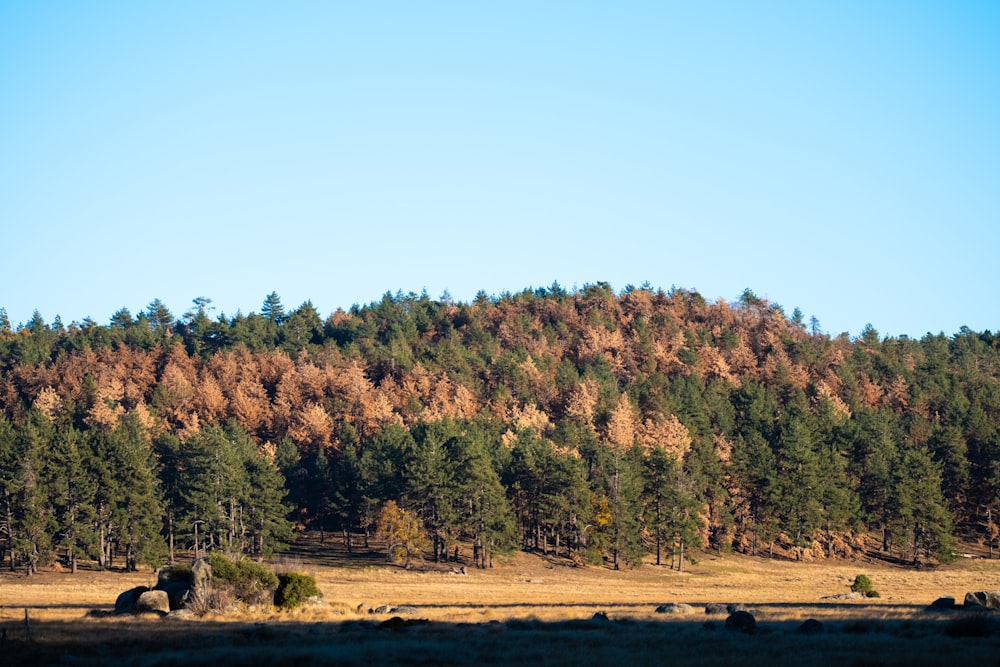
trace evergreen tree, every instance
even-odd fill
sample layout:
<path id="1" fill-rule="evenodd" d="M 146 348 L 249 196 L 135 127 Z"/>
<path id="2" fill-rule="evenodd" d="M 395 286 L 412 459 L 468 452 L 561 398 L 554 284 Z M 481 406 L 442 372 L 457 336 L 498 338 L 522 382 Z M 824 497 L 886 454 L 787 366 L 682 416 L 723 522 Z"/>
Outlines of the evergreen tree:
<path id="1" fill-rule="evenodd" d="M 65 426 L 55 433 L 50 455 L 45 463 L 45 477 L 57 529 L 55 536 L 55 546 L 63 550 L 72 573 L 76 573 L 79 557 L 93 555 L 96 551 L 96 541 L 93 532 L 95 483 L 86 468 L 85 459 L 90 449 L 82 442 L 80 434 L 71 426 Z"/>
<path id="2" fill-rule="evenodd" d="M 106 458 L 105 482 L 109 484 L 103 491 L 103 500 L 109 510 L 106 515 L 106 567 L 111 567 L 112 554 L 111 549 L 116 546 L 124 552 L 126 570 L 135 571 L 140 562 L 154 566 L 161 562 L 165 549 L 161 533 L 163 512 L 159 483 L 155 473 L 156 463 L 148 435 L 138 419 L 130 414 L 122 420 L 116 429 L 99 434 L 102 453 Z"/>
<path id="3" fill-rule="evenodd" d="M 284 479 L 276 466 L 263 455 L 257 445 L 237 423 L 231 421 L 226 428 L 226 435 L 234 444 L 246 470 L 248 486 L 242 500 L 240 514 L 241 532 L 240 545 L 242 550 L 256 556 L 268 555 L 285 546 L 292 537 L 292 527 L 287 518 L 292 508 L 285 503 L 286 492 Z"/>
<path id="4" fill-rule="evenodd" d="M 2 493 L 10 499 L 8 503 L 12 552 L 17 555 L 29 575 L 34 573 L 40 563 L 52 559 L 51 538 L 56 529 L 54 510 L 48 499 L 49 492 L 44 475 L 45 457 L 53 438 L 53 429 L 49 418 L 32 409 L 17 431 L 14 443 L 14 463 L 12 472 L 5 481 L 8 487 Z"/>
<path id="5" fill-rule="evenodd" d="M 265 299 L 261 311 L 261 315 L 274 324 L 279 325 L 284 321 L 285 313 L 280 298 L 276 292 L 272 291 Z"/>
<path id="6" fill-rule="evenodd" d="M 733 466 L 737 487 L 737 499 L 742 503 L 741 512 L 748 522 L 751 535 L 751 554 L 757 556 L 761 543 L 768 544 L 772 556 L 774 541 L 780 533 L 780 523 L 779 512 L 781 487 L 777 463 L 772 449 L 759 432 L 752 431 L 746 436 L 737 438 L 733 451 Z"/>
<path id="7" fill-rule="evenodd" d="M 791 537 L 793 545 L 800 550 L 810 545 L 815 532 L 822 526 L 823 510 L 821 502 L 823 491 L 823 480 L 815 445 L 813 432 L 807 414 L 793 413 L 784 424 L 779 439 L 776 456 L 778 474 L 777 479 L 779 494 L 777 511 L 783 530 Z"/>
<path id="8" fill-rule="evenodd" d="M 923 447 L 911 447 L 903 452 L 894 471 L 894 492 L 892 504 L 894 522 L 898 527 L 895 532 L 897 544 L 903 547 L 910 546 L 914 564 L 921 562 L 921 553 L 946 561 L 952 560 L 952 519 L 941 489 L 942 479 L 942 465 L 934 461 L 929 451 Z"/>

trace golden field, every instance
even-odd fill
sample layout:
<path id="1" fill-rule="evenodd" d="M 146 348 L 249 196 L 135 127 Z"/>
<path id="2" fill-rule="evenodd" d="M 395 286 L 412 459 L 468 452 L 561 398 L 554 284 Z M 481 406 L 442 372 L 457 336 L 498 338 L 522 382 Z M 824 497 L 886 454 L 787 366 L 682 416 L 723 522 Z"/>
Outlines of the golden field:
<path id="1" fill-rule="evenodd" d="M 289 612 L 256 609 L 233 616 L 184 619 L 109 615 L 118 593 L 138 585 L 153 585 L 155 574 L 82 571 L 75 575 L 48 570 L 30 578 L 0 572 L 0 664 L 224 665 L 519 664 L 554 665 L 575 664 L 735 664 L 802 665 L 938 664 L 960 658 L 980 664 L 1000 664 L 1000 632 L 992 614 L 971 618 L 967 612 L 929 613 L 924 608 L 940 596 L 951 595 L 961 603 L 966 591 L 1000 589 L 1000 561 L 969 559 L 953 564 L 917 570 L 864 561 L 791 562 L 727 555 L 700 554 L 682 573 L 652 565 L 629 571 L 574 567 L 560 559 L 522 553 L 490 570 L 467 569 L 466 575 L 452 573 L 452 566 L 417 562 L 411 571 L 386 563 L 374 548 L 347 556 L 338 540 L 322 545 L 312 535 L 275 560 L 274 566 L 315 575 L 325 603 Z M 759 622 L 755 634 L 745 635 L 724 630 L 725 616 L 706 616 L 703 606 L 711 602 L 745 604 Z M 882 597 L 847 601 L 829 597 L 848 592 L 855 576 L 867 573 Z M 384 624 L 392 615 L 367 613 L 380 605 L 417 607 L 397 621 Z M 658 614 L 655 607 L 668 602 L 689 603 L 694 610 L 686 614 Z M 808 617 L 822 621 L 825 630 L 814 636 L 795 632 Z M 985 626 L 990 636 L 952 636 L 978 633 Z M 607 621 L 592 618 L 604 611 Z"/>

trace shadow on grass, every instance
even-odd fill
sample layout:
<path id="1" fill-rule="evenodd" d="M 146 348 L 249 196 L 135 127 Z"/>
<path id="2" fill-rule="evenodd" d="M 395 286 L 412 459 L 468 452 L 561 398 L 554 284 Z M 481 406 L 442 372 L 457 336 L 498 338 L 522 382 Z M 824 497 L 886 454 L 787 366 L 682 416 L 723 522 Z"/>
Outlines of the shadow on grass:
<path id="1" fill-rule="evenodd" d="M 814 664 L 861 665 L 926 665 L 946 663 L 994 664 L 1000 652 L 1000 633 L 992 622 L 974 624 L 976 632 L 955 635 L 955 615 L 902 620 L 859 619 L 825 624 L 821 632 L 809 635 L 798 633 L 799 621 L 760 622 L 752 635 L 725 630 L 722 619 L 651 621 L 594 619 L 551 622 L 527 620 L 481 623 L 447 623 L 400 617 L 329 622 L 226 622 L 144 618 L 125 623 L 90 620 L 35 623 L 30 641 L 21 623 L 0 623 L 0 649 L 4 664 L 145 665 L 220 666 L 234 664 L 273 665 L 487 665 L 698 665 L 791 665 Z"/>

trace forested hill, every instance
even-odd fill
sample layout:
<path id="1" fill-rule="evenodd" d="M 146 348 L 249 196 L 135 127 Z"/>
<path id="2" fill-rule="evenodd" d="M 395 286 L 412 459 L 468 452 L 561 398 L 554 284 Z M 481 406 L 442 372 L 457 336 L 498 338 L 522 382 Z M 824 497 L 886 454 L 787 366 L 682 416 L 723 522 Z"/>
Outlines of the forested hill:
<path id="1" fill-rule="evenodd" d="M 136 316 L 122 309 L 106 325 L 46 323 L 40 315 L 13 331 L 5 315 L 0 320 L 0 563 L 13 567 L 60 559 L 94 558 L 104 565 L 162 559 L 170 549 L 196 546 L 259 554 L 290 538 L 290 526 L 339 531 L 359 537 L 400 528 L 411 517 L 426 536 L 428 557 L 454 558 L 454 546 L 473 544 L 476 564 L 489 565 L 491 555 L 519 547 L 552 551 L 583 561 L 625 567 L 652 553 L 665 562 L 688 546 L 808 559 L 874 549 L 905 560 L 949 557 L 956 534 L 995 546 L 1000 471 L 1000 336 L 985 331 L 882 339 L 870 326 L 857 338 L 833 337 L 747 291 L 736 303 L 708 302 L 695 291 L 627 288 L 620 293 L 600 282 L 569 293 L 558 286 L 493 297 L 481 293 L 471 304 L 402 293 L 324 319 L 309 302 L 287 311 L 276 293 L 267 297 L 260 313 L 215 316 L 206 298 L 178 319 L 158 300 Z M 420 529 L 401 541 L 420 547 Z"/>

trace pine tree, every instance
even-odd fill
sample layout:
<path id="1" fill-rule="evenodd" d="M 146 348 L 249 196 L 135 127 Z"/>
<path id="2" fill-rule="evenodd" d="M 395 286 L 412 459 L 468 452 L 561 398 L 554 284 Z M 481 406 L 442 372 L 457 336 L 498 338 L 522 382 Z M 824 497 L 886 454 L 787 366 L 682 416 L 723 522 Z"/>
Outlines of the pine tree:
<path id="1" fill-rule="evenodd" d="M 462 422 L 460 434 L 446 441 L 447 456 L 454 464 L 456 487 L 454 495 L 459 530 L 473 539 L 473 562 L 481 568 L 492 567 L 494 554 L 510 553 L 516 544 L 515 528 L 512 513 L 497 471 L 493 466 L 485 442 L 486 435 L 474 422 Z"/>
<path id="2" fill-rule="evenodd" d="M 112 539 L 124 550 L 126 571 L 135 571 L 139 562 L 154 566 L 162 562 L 166 547 L 162 538 L 163 514 L 159 482 L 155 474 L 156 464 L 149 438 L 142 425 L 133 414 L 123 419 L 115 430 L 107 434 L 107 452 L 110 456 L 113 496 L 110 527 Z"/>
<path id="3" fill-rule="evenodd" d="M 285 314 L 280 298 L 276 292 L 272 291 L 265 299 L 261 311 L 261 315 L 276 325 L 280 325 L 284 320 Z"/>
<path id="4" fill-rule="evenodd" d="M 946 561 L 953 559 L 951 533 L 953 521 L 941 488 L 942 480 L 942 465 L 934 461 L 926 447 L 910 447 L 903 452 L 894 471 L 894 484 L 892 504 L 894 522 L 898 527 L 896 531 L 898 545 L 912 548 L 912 562 L 917 565 L 921 560 L 921 553 Z"/>
<path id="5" fill-rule="evenodd" d="M 236 422 L 230 422 L 226 429 L 226 434 L 234 444 L 243 461 L 248 483 L 246 494 L 241 500 L 240 520 L 241 524 L 240 549 L 255 556 L 269 555 L 277 549 L 284 548 L 292 537 L 292 527 L 287 518 L 292 509 L 284 502 L 287 492 L 284 479 L 276 465 L 263 455 L 256 444 Z"/>
<path id="6" fill-rule="evenodd" d="M 10 498 L 9 509 L 11 544 L 13 552 L 17 554 L 29 575 L 35 573 L 40 562 L 49 560 L 52 556 L 51 536 L 56 530 L 55 511 L 48 499 L 49 493 L 44 475 L 45 457 L 54 436 L 52 425 L 46 416 L 32 408 L 18 429 L 14 441 L 14 463 L 12 472 L 6 481 L 8 486 L 3 495 Z"/>
<path id="7" fill-rule="evenodd" d="M 801 549 L 809 546 L 815 532 L 822 526 L 823 508 L 821 504 L 823 479 L 815 446 L 814 435 L 808 413 L 791 413 L 782 428 L 776 454 L 779 496 L 778 512 L 783 530 L 791 537 L 793 545 L 797 548 L 797 555 L 801 555 Z"/>
<path id="8" fill-rule="evenodd" d="M 92 555 L 96 550 L 96 540 L 93 533 L 94 513 L 95 480 L 89 475 L 85 463 L 85 457 L 91 452 L 81 440 L 80 433 L 68 425 L 56 431 L 50 455 L 45 464 L 45 475 L 56 522 L 55 546 L 64 550 L 72 574 L 76 573 L 79 557 Z"/>

